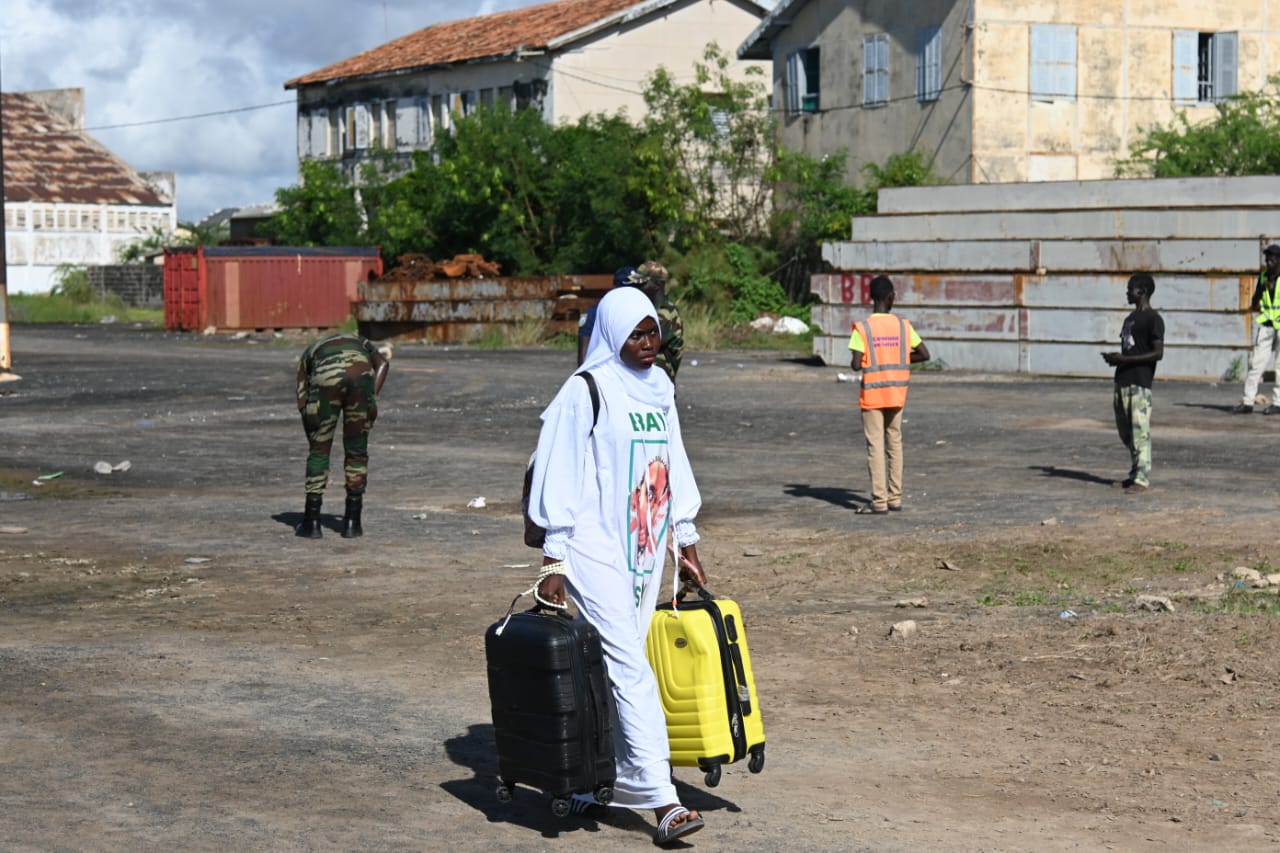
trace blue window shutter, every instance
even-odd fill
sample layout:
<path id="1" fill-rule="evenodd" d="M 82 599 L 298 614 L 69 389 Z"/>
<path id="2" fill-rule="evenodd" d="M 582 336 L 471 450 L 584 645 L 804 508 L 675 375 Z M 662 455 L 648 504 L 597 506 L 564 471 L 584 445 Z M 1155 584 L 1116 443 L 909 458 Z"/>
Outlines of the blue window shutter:
<path id="1" fill-rule="evenodd" d="M 888 35 L 886 34 L 878 37 L 878 78 L 879 82 L 878 93 L 880 102 L 889 102 L 889 51 L 890 45 Z"/>
<path id="2" fill-rule="evenodd" d="M 1030 93 L 1033 98 L 1044 100 L 1073 100 L 1076 94 L 1076 30 L 1075 26 L 1032 25 L 1031 34 Z"/>
<path id="3" fill-rule="evenodd" d="M 1045 98 L 1050 97 L 1052 84 L 1050 65 L 1048 59 L 1051 43 L 1051 39 L 1045 26 L 1033 25 L 1031 29 L 1031 49 L 1030 88 L 1032 97 Z"/>
<path id="4" fill-rule="evenodd" d="M 1173 97 L 1175 101 L 1189 102 L 1197 100 L 1198 54 L 1198 33 L 1194 31 L 1178 30 L 1173 33 Z"/>
<path id="5" fill-rule="evenodd" d="M 799 111 L 799 106 L 802 93 L 800 79 L 802 72 L 802 67 L 798 50 L 787 56 L 786 85 L 786 108 L 788 113 L 795 113 Z"/>
<path id="6" fill-rule="evenodd" d="M 1077 65 L 1077 32 L 1075 27 L 1061 27 L 1055 34 L 1055 76 L 1054 95 L 1074 99 L 1076 95 Z"/>
<path id="7" fill-rule="evenodd" d="M 1212 43 L 1213 53 L 1214 99 L 1219 102 L 1238 92 L 1238 32 L 1220 32 L 1214 34 Z"/>
<path id="8" fill-rule="evenodd" d="M 864 75 L 864 105 L 884 103 L 888 100 L 889 52 L 889 41 L 886 33 L 863 37 Z"/>
<path id="9" fill-rule="evenodd" d="M 937 27 L 928 27 L 917 30 L 916 59 L 916 89 L 917 99 L 923 102 L 935 100 L 939 97 L 941 86 L 941 30 Z"/>
<path id="10" fill-rule="evenodd" d="M 863 74 L 864 78 L 863 87 L 863 104 L 875 103 L 875 43 L 874 36 L 863 36 Z"/>

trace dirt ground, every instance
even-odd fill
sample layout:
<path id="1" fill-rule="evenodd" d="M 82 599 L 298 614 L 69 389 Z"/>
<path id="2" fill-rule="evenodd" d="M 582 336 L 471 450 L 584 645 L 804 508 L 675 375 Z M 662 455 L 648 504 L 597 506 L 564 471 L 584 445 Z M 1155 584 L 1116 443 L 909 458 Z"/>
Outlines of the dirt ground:
<path id="1" fill-rule="evenodd" d="M 305 340 L 203 338 L 114 326 L 13 329 L 13 365 L 22 380 L 0 384 L 0 843 L 5 851 L 420 851 L 647 850 L 653 816 L 622 813 L 605 821 L 553 818 L 543 795 L 521 787 L 511 805 L 498 805 L 481 634 L 532 580 L 537 554 L 522 545 L 517 507 L 521 470 L 536 438 L 539 412 L 571 369 L 571 353 L 398 346 L 374 434 L 363 540 L 339 538 L 340 490 L 331 492 L 323 541 L 296 539 L 305 446 L 291 399 L 293 363 Z M 868 486 L 853 389 L 830 368 L 775 353 L 689 353 L 678 401 L 704 502 L 699 549 L 716 592 L 742 604 L 769 743 L 763 774 L 732 764 L 713 790 L 693 768 L 675 771 L 684 801 L 706 813 L 707 828 L 683 846 L 708 851 L 844 851 L 1275 850 L 1280 841 L 1277 590 L 1255 592 L 1229 578 L 1236 566 L 1273 569 L 1278 418 L 1227 415 L 1240 387 L 1156 381 L 1154 491 L 1134 498 L 1108 485 L 1128 470 L 1110 415 L 1110 382 L 930 373 L 915 376 L 907 413 L 907 510 L 887 517 L 855 516 Z M 1172 613 L 1139 609 L 1142 594 L 1168 597 Z M 890 636 L 890 626 L 910 618 L 915 635 Z M 96 461 L 129 468 L 95 474 Z"/>

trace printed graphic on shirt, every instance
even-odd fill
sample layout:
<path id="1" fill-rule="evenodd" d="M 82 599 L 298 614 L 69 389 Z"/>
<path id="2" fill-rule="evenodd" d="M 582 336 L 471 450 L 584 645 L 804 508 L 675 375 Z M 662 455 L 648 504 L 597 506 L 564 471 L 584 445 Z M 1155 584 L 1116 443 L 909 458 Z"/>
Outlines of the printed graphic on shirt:
<path id="1" fill-rule="evenodd" d="M 628 552 L 636 607 L 640 604 L 656 570 L 660 570 L 664 560 L 662 545 L 668 530 L 670 505 L 669 469 L 667 453 L 668 448 L 665 436 L 659 440 L 636 439 L 632 441 L 629 480 L 633 485 L 629 498 L 628 519 Z M 660 419 L 662 415 L 654 413 L 651 417 Z M 631 415 L 633 419 L 643 416 Z"/>
<path id="2" fill-rule="evenodd" d="M 1133 334 L 1134 326 L 1134 318 L 1131 313 L 1125 320 L 1122 328 L 1120 341 L 1122 354 L 1131 354 L 1136 347 L 1136 341 Z"/>

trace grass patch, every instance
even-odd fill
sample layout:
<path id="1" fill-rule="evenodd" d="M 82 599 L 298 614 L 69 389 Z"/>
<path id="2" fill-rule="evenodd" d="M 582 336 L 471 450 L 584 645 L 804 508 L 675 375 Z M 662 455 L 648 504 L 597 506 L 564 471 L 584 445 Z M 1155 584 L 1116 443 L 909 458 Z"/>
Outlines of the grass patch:
<path id="1" fill-rule="evenodd" d="M 1280 615 L 1280 592 L 1271 589 L 1257 590 L 1240 587 L 1232 587 L 1221 597 L 1215 600 L 1198 600 L 1192 608 L 1198 612 L 1213 614 L 1252 615 L 1266 615 L 1273 616 Z"/>
<path id="2" fill-rule="evenodd" d="M 81 302 L 65 296 L 40 294 L 12 294 L 8 297 L 10 322 L 14 324 L 77 324 L 109 322 L 130 323 L 140 323 L 151 326 L 163 325 L 164 312 L 160 309 L 130 308 L 115 294 L 109 294 L 104 298 Z"/>

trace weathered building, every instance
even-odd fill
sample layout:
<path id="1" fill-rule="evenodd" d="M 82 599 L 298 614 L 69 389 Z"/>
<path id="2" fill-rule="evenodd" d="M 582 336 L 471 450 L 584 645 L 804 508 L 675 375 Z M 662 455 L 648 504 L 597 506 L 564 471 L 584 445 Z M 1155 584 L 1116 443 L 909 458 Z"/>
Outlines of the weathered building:
<path id="1" fill-rule="evenodd" d="M 456 118 L 487 105 L 537 109 L 550 123 L 572 122 L 590 113 L 625 114 L 636 120 L 646 112 L 642 94 L 646 77 L 663 65 L 679 80 L 689 80 L 708 43 L 715 42 L 729 53 L 757 26 L 767 11 L 751 0 L 562 0 L 535 6 L 438 24 L 285 82 L 285 88 L 297 91 L 298 158 L 337 160 L 351 176 L 374 149 L 383 149 L 406 161 L 414 150 L 428 149 L 436 133 L 447 132 Z M 746 63 L 734 71 L 745 75 Z"/>
<path id="2" fill-rule="evenodd" d="M 740 59 L 772 60 L 774 100 L 780 116 L 780 140 L 786 147 L 820 157 L 846 148 L 850 175 L 893 154 L 918 150 L 938 173 L 955 184 L 1112 178 L 1115 159 L 1126 156 L 1137 133 L 1185 110 L 1192 121 L 1212 117 L 1215 103 L 1233 92 L 1263 88 L 1269 74 L 1280 71 L 1280 25 L 1271 30 L 1272 10 L 1261 0 L 1214 4 L 1189 0 L 1062 0 L 1052 3 L 1026 3 L 1013 0 L 927 0 L 905 3 L 882 0 L 784 0 L 737 49 Z"/>
<path id="3" fill-rule="evenodd" d="M 84 266 L 115 263 L 121 249 L 158 230 L 171 234 L 177 226 L 174 173 L 138 173 L 84 131 L 84 94 L 82 88 L 0 94 L 0 127 L 3 132 L 5 244 L 8 292 L 16 293 L 49 291 L 59 265 Z"/>

